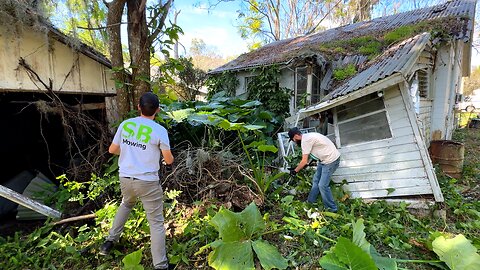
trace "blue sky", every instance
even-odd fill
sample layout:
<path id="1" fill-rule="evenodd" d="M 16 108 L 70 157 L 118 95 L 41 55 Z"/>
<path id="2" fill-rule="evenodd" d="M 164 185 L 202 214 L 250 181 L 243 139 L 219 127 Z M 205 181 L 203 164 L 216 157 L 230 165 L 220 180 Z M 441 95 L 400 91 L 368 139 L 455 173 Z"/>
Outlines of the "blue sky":
<path id="1" fill-rule="evenodd" d="M 208 7 L 206 1 L 202 1 L 202 4 L 198 5 L 199 0 L 180 0 L 175 2 L 175 8 L 181 11 L 176 22 L 184 30 L 184 35 L 180 37 L 180 42 L 186 47 L 187 53 L 193 38 L 202 39 L 208 45 L 216 48 L 216 51 L 224 57 L 238 55 L 247 51 L 247 45 L 246 41 L 242 40 L 236 27 L 237 11 L 240 7 L 238 1 L 233 1 L 226 3 L 220 3 L 212 10 L 208 11 Z M 178 53 L 182 54 L 184 53 L 181 48 Z"/>

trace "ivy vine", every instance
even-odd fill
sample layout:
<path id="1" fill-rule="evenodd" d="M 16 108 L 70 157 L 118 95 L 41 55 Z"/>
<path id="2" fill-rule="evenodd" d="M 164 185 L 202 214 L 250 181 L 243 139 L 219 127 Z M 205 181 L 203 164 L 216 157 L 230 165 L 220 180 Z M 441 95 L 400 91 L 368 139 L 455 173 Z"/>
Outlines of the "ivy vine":
<path id="1" fill-rule="evenodd" d="M 208 77 L 205 83 L 209 90 L 207 96 L 208 101 L 216 94 L 223 91 L 227 94 L 225 95 L 232 97 L 236 95 L 236 88 L 238 87 L 239 83 L 235 72 L 229 71 L 225 71 L 224 73 L 212 75 Z"/>
<path id="2" fill-rule="evenodd" d="M 291 97 L 290 90 L 287 88 L 279 86 L 280 70 L 277 65 L 272 65 L 274 66 L 260 67 L 253 71 L 256 75 L 249 83 L 247 88 L 248 90 L 248 99 L 261 101 L 267 110 L 279 115 L 285 116 L 289 116 L 289 105 Z"/>

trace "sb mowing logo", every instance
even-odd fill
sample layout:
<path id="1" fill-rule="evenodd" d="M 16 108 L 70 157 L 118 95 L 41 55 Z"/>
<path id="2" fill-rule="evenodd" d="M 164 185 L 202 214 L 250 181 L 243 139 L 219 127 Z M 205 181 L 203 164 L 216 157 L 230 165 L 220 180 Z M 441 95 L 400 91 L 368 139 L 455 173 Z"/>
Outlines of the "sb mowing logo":
<path id="1" fill-rule="evenodd" d="M 126 122 L 123 126 L 122 132 L 121 134 L 123 139 L 122 142 L 127 145 L 140 148 L 144 151 L 146 148 L 146 144 L 151 140 L 152 127 L 140 124 L 137 128 L 137 124 L 134 122 Z"/>

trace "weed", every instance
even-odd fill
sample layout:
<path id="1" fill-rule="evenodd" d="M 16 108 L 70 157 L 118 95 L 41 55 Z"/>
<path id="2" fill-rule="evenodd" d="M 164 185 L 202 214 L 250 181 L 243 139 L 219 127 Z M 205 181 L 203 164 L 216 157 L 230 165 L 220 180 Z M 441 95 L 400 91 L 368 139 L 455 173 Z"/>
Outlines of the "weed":
<path id="1" fill-rule="evenodd" d="M 348 65 L 342 68 L 335 69 L 333 72 L 333 76 L 335 80 L 340 81 L 341 81 L 352 76 L 357 72 L 356 68 L 354 64 L 348 64 Z"/>

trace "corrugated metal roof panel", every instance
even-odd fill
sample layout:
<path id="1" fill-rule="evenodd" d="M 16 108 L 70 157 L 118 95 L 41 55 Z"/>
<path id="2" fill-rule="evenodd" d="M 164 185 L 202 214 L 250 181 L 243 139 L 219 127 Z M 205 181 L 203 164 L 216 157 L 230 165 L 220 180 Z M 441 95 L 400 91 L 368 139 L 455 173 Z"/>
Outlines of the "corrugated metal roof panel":
<path id="1" fill-rule="evenodd" d="M 345 95 L 398 72 L 404 74 L 409 68 L 409 64 L 411 65 L 419 56 L 430 39 L 430 34 L 424 33 L 408 39 L 384 52 L 384 54 L 378 58 L 378 61 L 370 65 L 342 85 L 333 90 L 323 101 L 328 100 Z"/>
<path id="2" fill-rule="evenodd" d="M 251 52 L 243 54 L 232 61 L 210 72 L 211 74 L 216 73 L 220 73 L 225 71 L 251 68 L 259 66 L 283 63 L 287 63 L 296 57 L 298 57 L 307 52 L 314 53 L 320 44 L 329 42 L 335 40 L 343 40 L 392 30 L 402 26 L 418 23 L 424 21 L 451 17 L 463 22 L 462 26 L 454 35 L 456 39 L 461 39 L 466 42 L 470 41 L 473 29 L 473 20 L 475 13 L 475 0 L 455 0 L 439 5 L 415 10 L 384 17 L 377 18 L 370 21 L 356 23 L 305 36 L 278 41 L 271 43 Z"/>

